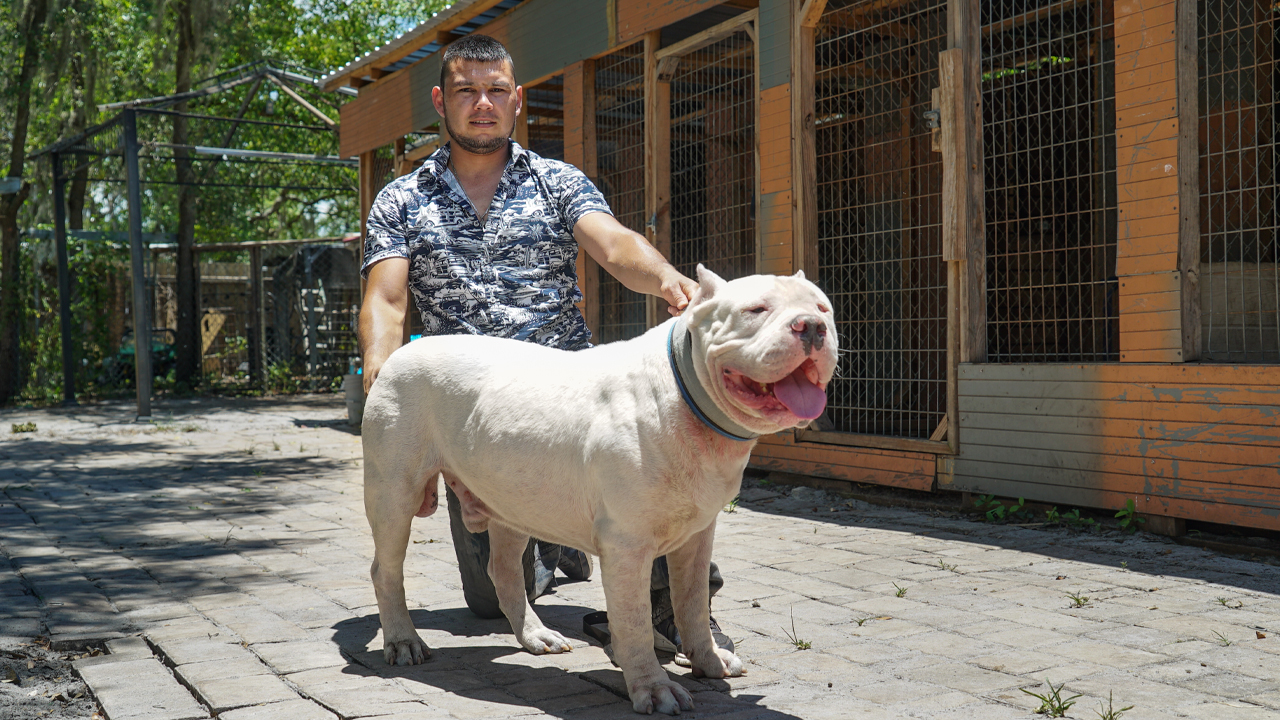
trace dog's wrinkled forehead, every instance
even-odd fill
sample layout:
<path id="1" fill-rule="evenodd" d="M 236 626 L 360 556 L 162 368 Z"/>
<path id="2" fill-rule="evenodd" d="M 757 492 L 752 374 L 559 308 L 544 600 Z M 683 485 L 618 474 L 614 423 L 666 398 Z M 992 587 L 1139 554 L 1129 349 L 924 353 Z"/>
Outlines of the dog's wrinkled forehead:
<path id="1" fill-rule="evenodd" d="M 822 315 L 830 315 L 830 303 L 820 289 L 801 274 L 791 276 L 753 275 L 726 282 L 708 272 L 702 272 L 700 276 L 700 290 L 691 308 L 698 322 L 724 322 L 756 313 L 812 313 Z"/>

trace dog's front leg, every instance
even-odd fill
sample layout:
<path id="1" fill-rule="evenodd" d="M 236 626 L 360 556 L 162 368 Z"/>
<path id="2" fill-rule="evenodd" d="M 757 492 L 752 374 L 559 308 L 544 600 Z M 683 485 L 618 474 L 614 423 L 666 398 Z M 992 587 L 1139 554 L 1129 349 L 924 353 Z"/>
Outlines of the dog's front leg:
<path id="1" fill-rule="evenodd" d="M 614 659 L 622 670 L 635 712 L 650 714 L 655 710 L 670 715 L 694 708 L 693 699 L 684 688 L 670 679 L 658 662 L 654 651 L 650 594 L 650 577 L 654 557 L 652 552 L 616 539 L 611 545 L 601 548 L 600 565 L 607 606 Z"/>
<path id="2" fill-rule="evenodd" d="M 490 556 L 488 569 L 501 609 L 510 622 L 513 632 L 521 646 L 533 654 L 558 653 L 571 651 L 572 647 L 569 641 L 558 633 L 545 627 L 532 609 L 526 594 L 522 558 L 529 539 L 529 535 L 524 535 L 490 518 L 488 526 L 490 549 Z"/>
<path id="3" fill-rule="evenodd" d="M 741 676 L 744 672 L 742 662 L 736 655 L 715 645 L 709 626 L 709 598 L 708 577 L 714 537 L 715 525 L 713 521 L 707 528 L 693 536 L 682 546 L 666 555 L 671 578 L 670 584 L 676 625 L 682 639 L 683 651 L 690 661 L 694 676 L 717 678 Z"/>

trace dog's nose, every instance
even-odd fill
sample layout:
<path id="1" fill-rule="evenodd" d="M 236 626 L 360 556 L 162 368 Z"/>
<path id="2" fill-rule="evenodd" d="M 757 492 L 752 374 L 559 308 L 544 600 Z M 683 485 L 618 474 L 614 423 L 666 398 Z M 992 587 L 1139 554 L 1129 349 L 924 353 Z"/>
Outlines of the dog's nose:
<path id="1" fill-rule="evenodd" d="M 795 319 L 790 325 L 791 329 L 802 343 L 804 347 L 806 356 L 811 354 L 815 348 L 819 350 L 823 348 L 827 331 L 824 320 L 816 316 L 802 316 Z"/>

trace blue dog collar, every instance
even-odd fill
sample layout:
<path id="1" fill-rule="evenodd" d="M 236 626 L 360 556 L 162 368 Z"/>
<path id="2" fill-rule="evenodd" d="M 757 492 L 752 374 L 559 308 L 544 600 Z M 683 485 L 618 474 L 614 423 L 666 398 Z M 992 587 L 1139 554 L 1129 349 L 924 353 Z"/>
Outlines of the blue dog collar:
<path id="1" fill-rule="evenodd" d="M 744 427 L 748 434 L 740 435 L 727 431 L 708 416 L 695 401 L 680 369 L 675 346 L 675 329 L 682 322 L 676 321 L 671 323 L 667 341 L 668 359 L 682 399 L 694 415 L 712 430 L 729 439 L 744 442 L 757 439 L 761 435 L 752 433 Z M 691 355 L 686 330 L 681 349 L 681 360 L 685 360 L 691 367 Z M 716 413 L 722 416 L 722 422 L 727 425 L 735 423 L 716 409 Z M 710 397 L 703 391 L 705 401 L 710 405 Z"/>

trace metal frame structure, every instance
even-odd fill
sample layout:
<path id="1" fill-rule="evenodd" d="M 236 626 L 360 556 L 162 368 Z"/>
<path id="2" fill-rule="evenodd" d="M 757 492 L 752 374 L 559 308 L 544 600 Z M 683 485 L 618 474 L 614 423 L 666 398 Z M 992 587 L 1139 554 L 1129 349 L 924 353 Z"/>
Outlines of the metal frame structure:
<path id="1" fill-rule="evenodd" d="M 113 118 L 31 154 L 31 159 L 50 157 L 52 170 L 63 365 L 64 404 L 75 404 L 73 333 L 70 308 L 71 283 L 68 262 L 66 216 L 66 183 L 82 171 L 95 170 L 100 175 L 88 178 L 89 182 L 124 183 L 127 206 L 134 316 L 135 369 L 137 417 L 150 418 L 153 381 L 150 352 L 142 350 L 152 346 L 151 298 L 147 282 L 147 247 L 143 233 L 143 186 L 187 185 L 247 189 L 327 189 L 322 186 L 243 182 L 217 183 L 198 180 L 193 184 L 144 177 L 142 159 L 173 163 L 177 158 L 156 151 L 195 153 L 187 161 L 203 159 L 213 165 L 240 165 L 313 166 L 327 168 L 355 167 L 358 161 L 327 155 L 201 145 L 183 145 L 140 139 L 139 126 L 141 118 L 182 118 L 199 123 L 227 123 L 231 128 L 221 135 L 224 145 L 230 144 L 238 127 L 247 124 L 331 134 L 338 126 L 320 110 L 300 96 L 292 86 L 299 83 L 318 87 L 319 82 L 284 64 L 261 61 L 236 68 L 206 80 L 189 92 L 101 105 L 102 110 L 120 110 Z M 323 123 L 319 126 L 246 119 L 249 102 L 260 87 L 269 81 Z M 252 86 L 236 118 L 169 110 L 177 103 L 205 98 L 252 82 Z M 109 170 L 110 159 L 122 160 L 122 173 Z M 339 192 L 355 192 L 353 185 L 339 185 L 328 189 Z"/>

